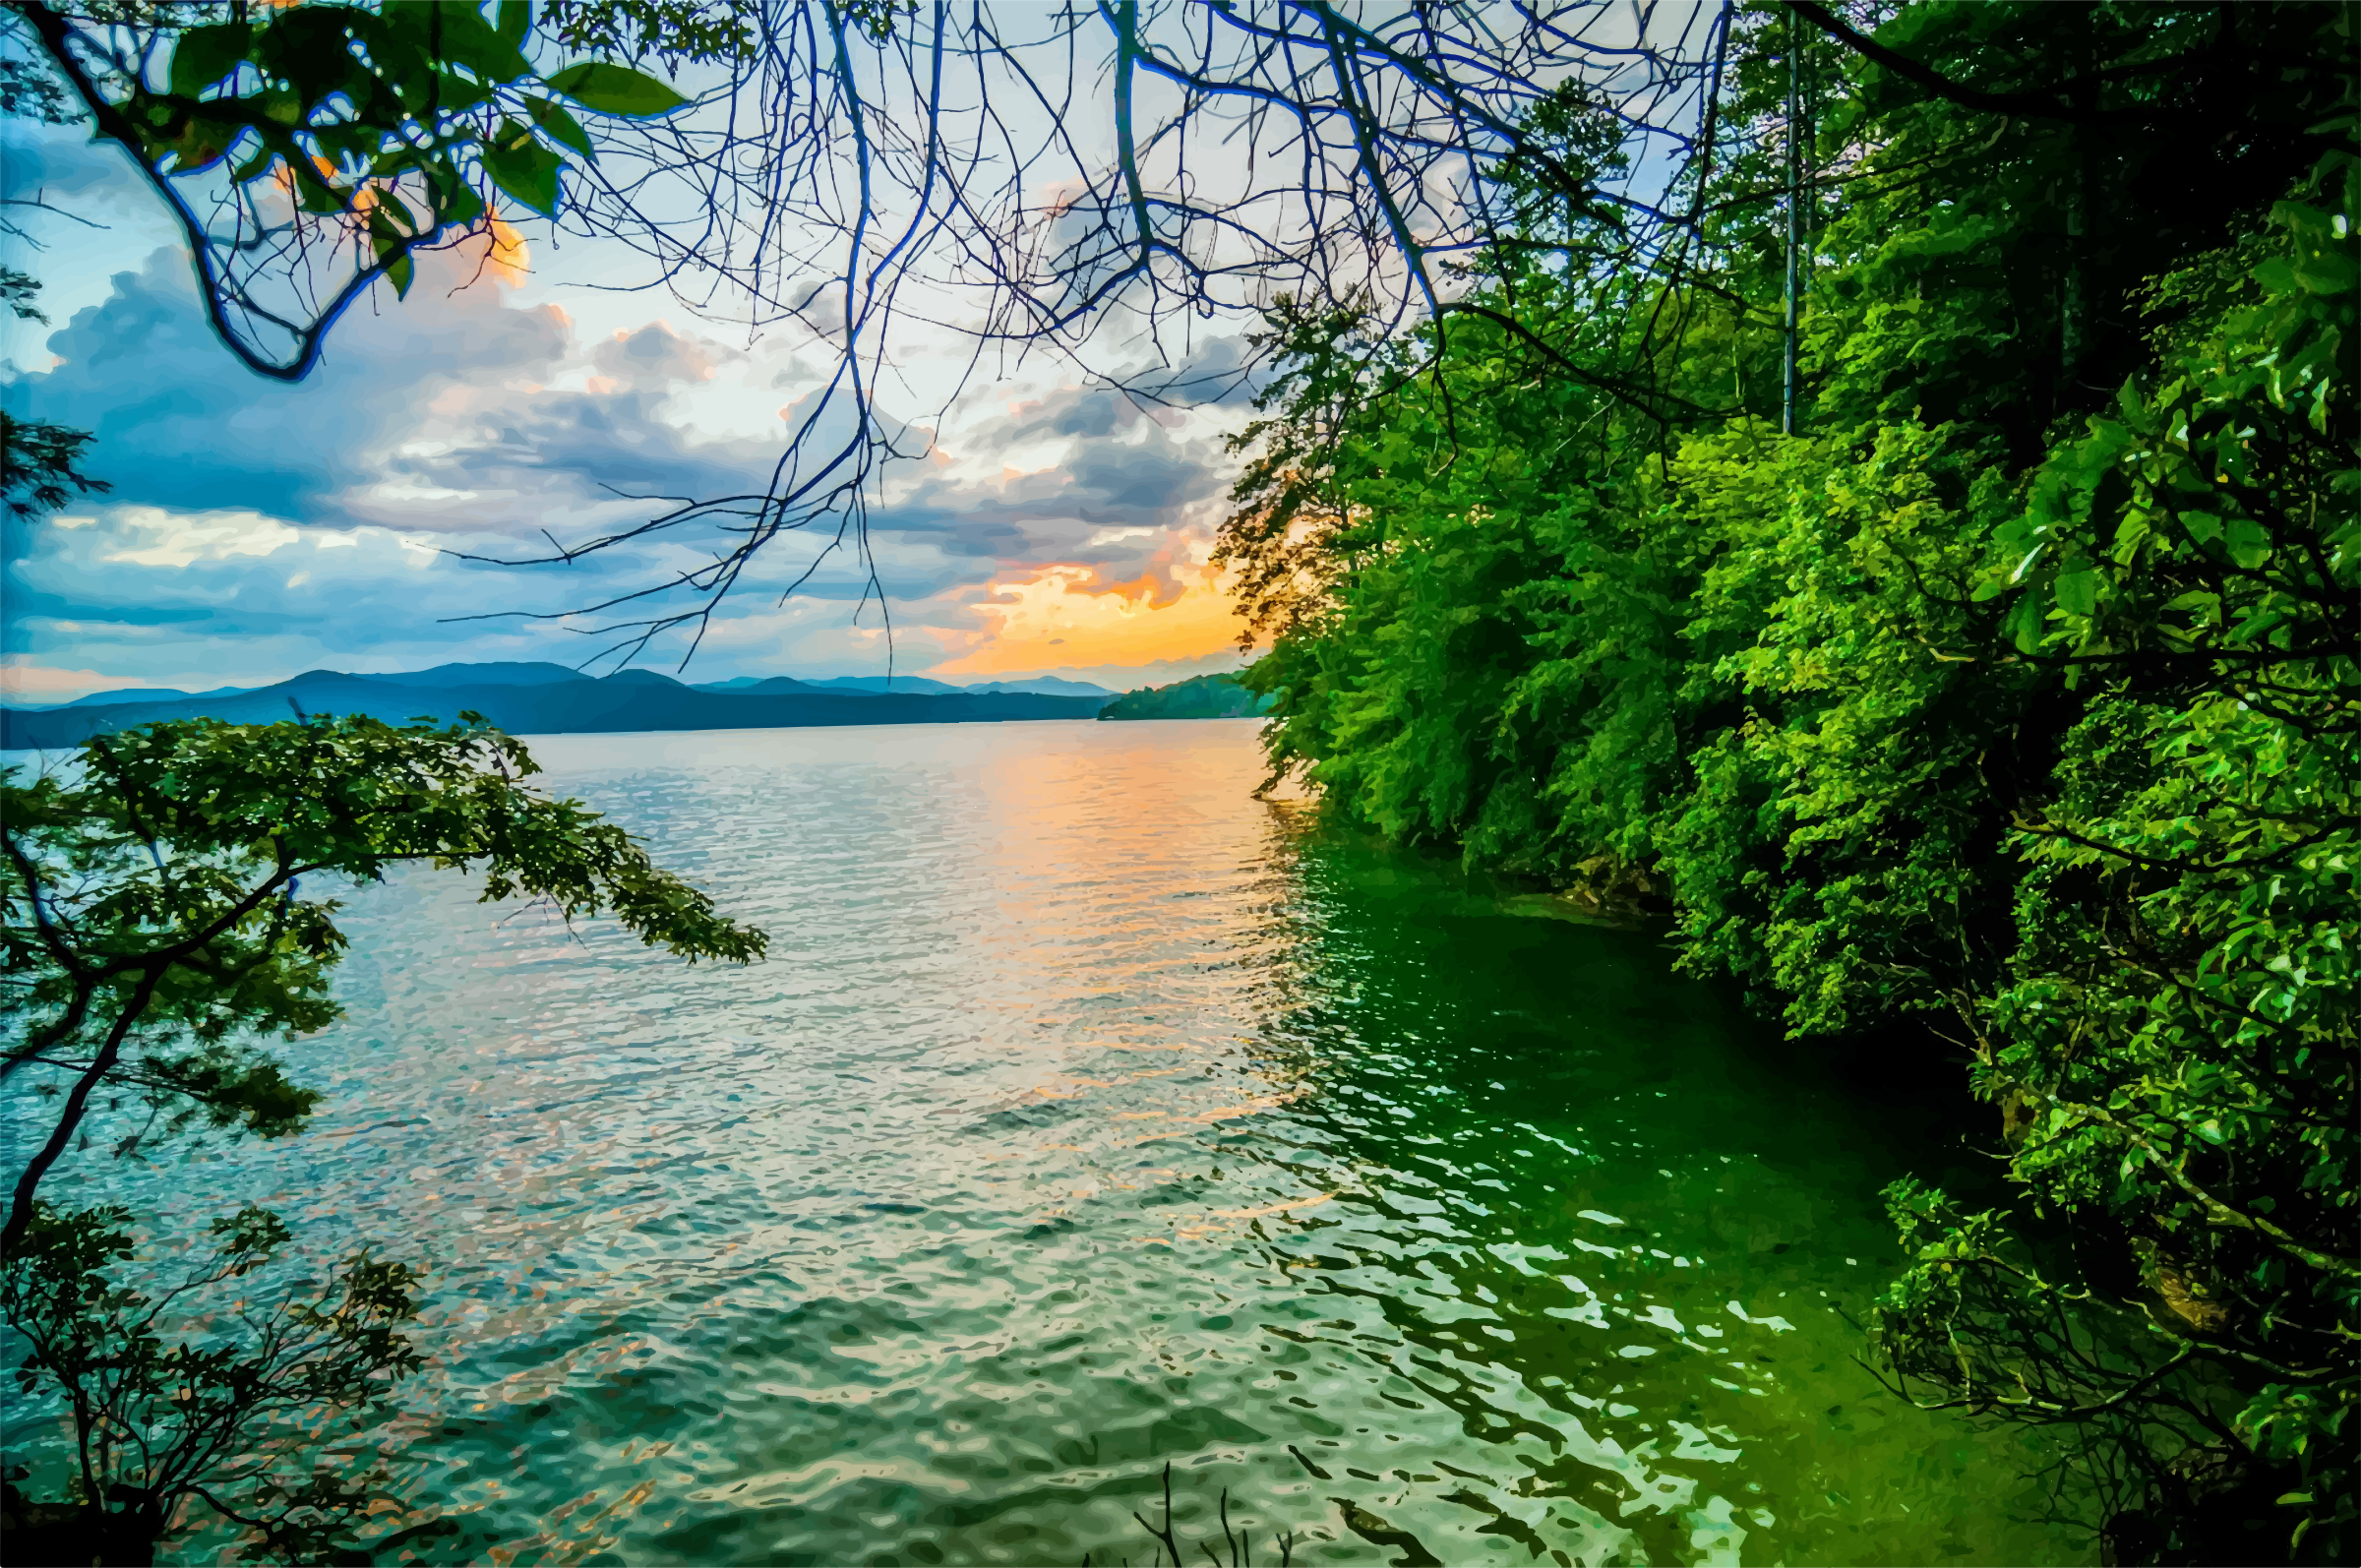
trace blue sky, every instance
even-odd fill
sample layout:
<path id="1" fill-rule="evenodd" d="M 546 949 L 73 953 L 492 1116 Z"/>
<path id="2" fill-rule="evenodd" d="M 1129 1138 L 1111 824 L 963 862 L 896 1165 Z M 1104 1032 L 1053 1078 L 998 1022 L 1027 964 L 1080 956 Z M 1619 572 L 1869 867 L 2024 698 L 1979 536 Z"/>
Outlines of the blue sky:
<path id="1" fill-rule="evenodd" d="M 445 552 L 515 553 L 549 533 L 573 539 L 650 513 L 611 493 L 709 495 L 761 487 L 787 428 L 782 414 L 811 392 L 825 363 L 808 342 L 725 335 L 660 294 L 598 291 L 608 258 L 577 242 L 558 256 L 528 229 L 526 273 L 511 274 L 471 254 L 427 259 L 407 301 L 366 300 L 337 325 L 321 368 L 292 388 L 247 372 L 210 335 L 175 232 L 120 155 L 65 128 L 3 125 L 7 195 L 40 194 L 64 212 L 30 211 L 4 260 L 43 280 L 50 324 L 14 323 L 0 345 L 0 401 L 15 414 L 95 431 L 92 470 L 114 487 L 56 517 L 8 529 L 2 652 L 11 695 L 52 701 L 110 686 L 259 684 L 312 668 L 394 671 L 456 659 L 585 659 L 601 644 L 559 622 L 449 620 L 499 611 L 563 611 L 655 579 L 697 554 L 663 540 L 566 567 L 507 569 L 458 561 Z M 897 474 L 873 518 L 873 548 L 892 608 L 896 669 L 979 679 L 1057 671 L 1131 687 L 1236 665 L 1235 625 L 1204 564 L 1233 464 L 1221 448 L 1241 409 L 1147 413 L 1109 393 L 1037 377 L 971 386 L 952 406 L 934 456 Z M 779 590 L 812 561 L 813 545 L 786 541 L 716 626 L 688 676 L 881 673 L 888 653 L 874 604 L 855 621 L 863 573 L 840 557 L 784 604 Z M 1215 338 L 1197 351 L 1213 367 L 1235 359 L 1235 340 Z"/>

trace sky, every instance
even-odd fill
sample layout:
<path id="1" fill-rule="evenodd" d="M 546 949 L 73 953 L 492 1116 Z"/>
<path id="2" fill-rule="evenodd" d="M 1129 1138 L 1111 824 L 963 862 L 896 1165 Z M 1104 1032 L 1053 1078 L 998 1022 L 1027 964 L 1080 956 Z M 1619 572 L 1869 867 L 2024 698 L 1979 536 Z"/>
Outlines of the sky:
<path id="1" fill-rule="evenodd" d="M 603 645 L 582 618 L 457 620 L 520 611 L 553 616 L 653 581 L 699 557 L 688 542 L 657 542 L 566 565 L 503 567 L 459 560 L 453 551 L 508 555 L 645 517 L 655 509 L 615 494 L 703 496 L 761 489 L 796 408 L 827 366 L 810 342 L 779 332 L 753 340 L 699 321 L 666 295 L 596 289 L 613 258 L 525 229 L 511 247 L 425 258 L 407 301 L 383 290 L 339 321 L 320 368 L 292 387 L 247 372 L 209 332 L 177 233 L 122 156 L 68 128 L 0 125 L 0 195 L 40 195 L 59 211 L 20 209 L 29 238 L 0 242 L 1 260 L 41 279 L 48 324 L 12 323 L 0 339 L 0 404 L 16 415 L 95 431 L 90 469 L 113 488 L 7 534 L 0 686 L 9 700 L 51 703 L 110 688 L 261 685 L 315 668 L 393 672 L 456 660 L 586 660 Z M 817 541 L 782 540 L 719 618 L 685 679 L 905 673 L 965 682 L 1058 673 L 1122 690 L 1239 666 L 1239 624 L 1207 560 L 1235 464 L 1223 438 L 1244 420 L 1243 394 L 1207 409 L 1150 411 L 1038 369 L 1011 380 L 976 377 L 937 429 L 934 452 L 896 471 L 871 517 L 871 543 L 891 620 L 889 635 L 855 558 L 841 551 L 791 596 L 781 590 L 814 560 Z M 1217 333 L 1192 349 L 1210 369 L 1237 362 L 1240 344 Z M 677 644 L 639 662 L 674 672 Z"/>

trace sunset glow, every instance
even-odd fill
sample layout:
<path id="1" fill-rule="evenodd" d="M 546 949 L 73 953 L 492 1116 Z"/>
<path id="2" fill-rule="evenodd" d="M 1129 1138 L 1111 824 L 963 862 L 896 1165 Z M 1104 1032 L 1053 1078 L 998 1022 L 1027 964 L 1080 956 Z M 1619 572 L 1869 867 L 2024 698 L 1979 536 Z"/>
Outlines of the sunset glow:
<path id="1" fill-rule="evenodd" d="M 1241 626 L 1216 572 L 1209 568 L 1182 569 L 1179 590 L 1153 573 L 1124 583 L 1104 584 L 1088 567 L 1054 564 L 1024 580 L 995 582 L 991 590 L 996 599 L 972 607 L 991 624 L 991 639 L 951 662 L 935 667 L 934 674 L 982 676 L 1072 666 L 1128 665 L 1201 657 L 1234 647 Z"/>

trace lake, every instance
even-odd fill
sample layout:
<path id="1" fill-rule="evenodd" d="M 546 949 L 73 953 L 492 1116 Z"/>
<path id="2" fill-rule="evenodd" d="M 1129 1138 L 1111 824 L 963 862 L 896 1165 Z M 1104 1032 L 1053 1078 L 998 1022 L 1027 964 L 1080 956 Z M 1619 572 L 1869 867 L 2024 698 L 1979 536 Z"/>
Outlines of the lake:
<path id="1" fill-rule="evenodd" d="M 70 1161 L 51 1200 L 273 1204 L 324 1256 L 366 1243 L 430 1270 L 429 1369 L 381 1437 L 415 1513 L 391 1561 L 1011 1564 L 1143 1561 L 1168 1461 L 1184 1543 L 1205 1538 L 1223 1490 L 1265 1562 L 1274 1529 L 1294 1530 L 1296 1563 L 2009 1563 L 2088 1560 L 2087 1537 L 2053 1522 L 2036 1450 L 1894 1400 L 1857 1364 L 1859 1320 L 1897 1259 L 1876 1193 L 1894 1176 L 1968 1160 L 1955 1126 L 1772 1037 L 1710 987 L 1675 977 L 1661 936 L 1571 920 L 1553 899 L 1497 893 L 1436 861 L 1319 829 L 1302 803 L 1257 801 L 1256 721 L 941 726 L 547 738 L 531 742 L 554 786 L 610 813 L 773 939 L 767 963 L 688 968 L 612 929 L 477 904 L 463 878 L 413 873 L 352 895 L 343 1024 L 287 1049 L 305 1080 L 330 1092 L 311 1132 L 280 1145 L 218 1143 L 143 1168 Z"/>

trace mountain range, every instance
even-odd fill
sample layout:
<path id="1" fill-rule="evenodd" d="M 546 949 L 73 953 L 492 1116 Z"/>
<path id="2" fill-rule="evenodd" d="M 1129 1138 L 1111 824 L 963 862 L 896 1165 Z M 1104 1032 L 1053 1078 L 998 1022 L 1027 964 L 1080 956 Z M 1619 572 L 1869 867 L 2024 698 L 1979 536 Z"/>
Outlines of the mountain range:
<path id="1" fill-rule="evenodd" d="M 424 671 L 363 676 L 320 669 L 259 689 L 225 688 L 194 694 L 162 689 L 109 692 L 49 708 L 0 708 L 0 750 L 69 748 L 91 736 L 159 720 L 209 717 L 243 723 L 272 722 L 302 713 L 367 714 L 393 723 L 424 718 L 453 723 L 461 709 L 477 712 L 515 734 L 600 733 L 906 723 L 1091 718 L 1115 694 L 1100 688 L 1056 678 L 963 689 L 914 678 L 861 677 L 805 682 L 786 677 L 747 678 L 695 687 L 655 672 L 635 669 L 596 679 L 551 663 L 444 664 Z"/>
<path id="2" fill-rule="evenodd" d="M 805 680 L 783 677 L 741 677 L 700 686 L 700 690 L 722 692 L 809 690 L 879 694 L 1024 694 L 1110 697 L 1117 694 L 1095 684 L 1055 677 L 1041 677 L 1026 681 L 978 683 L 962 687 L 914 676 L 878 677 L 865 676 Z"/>

